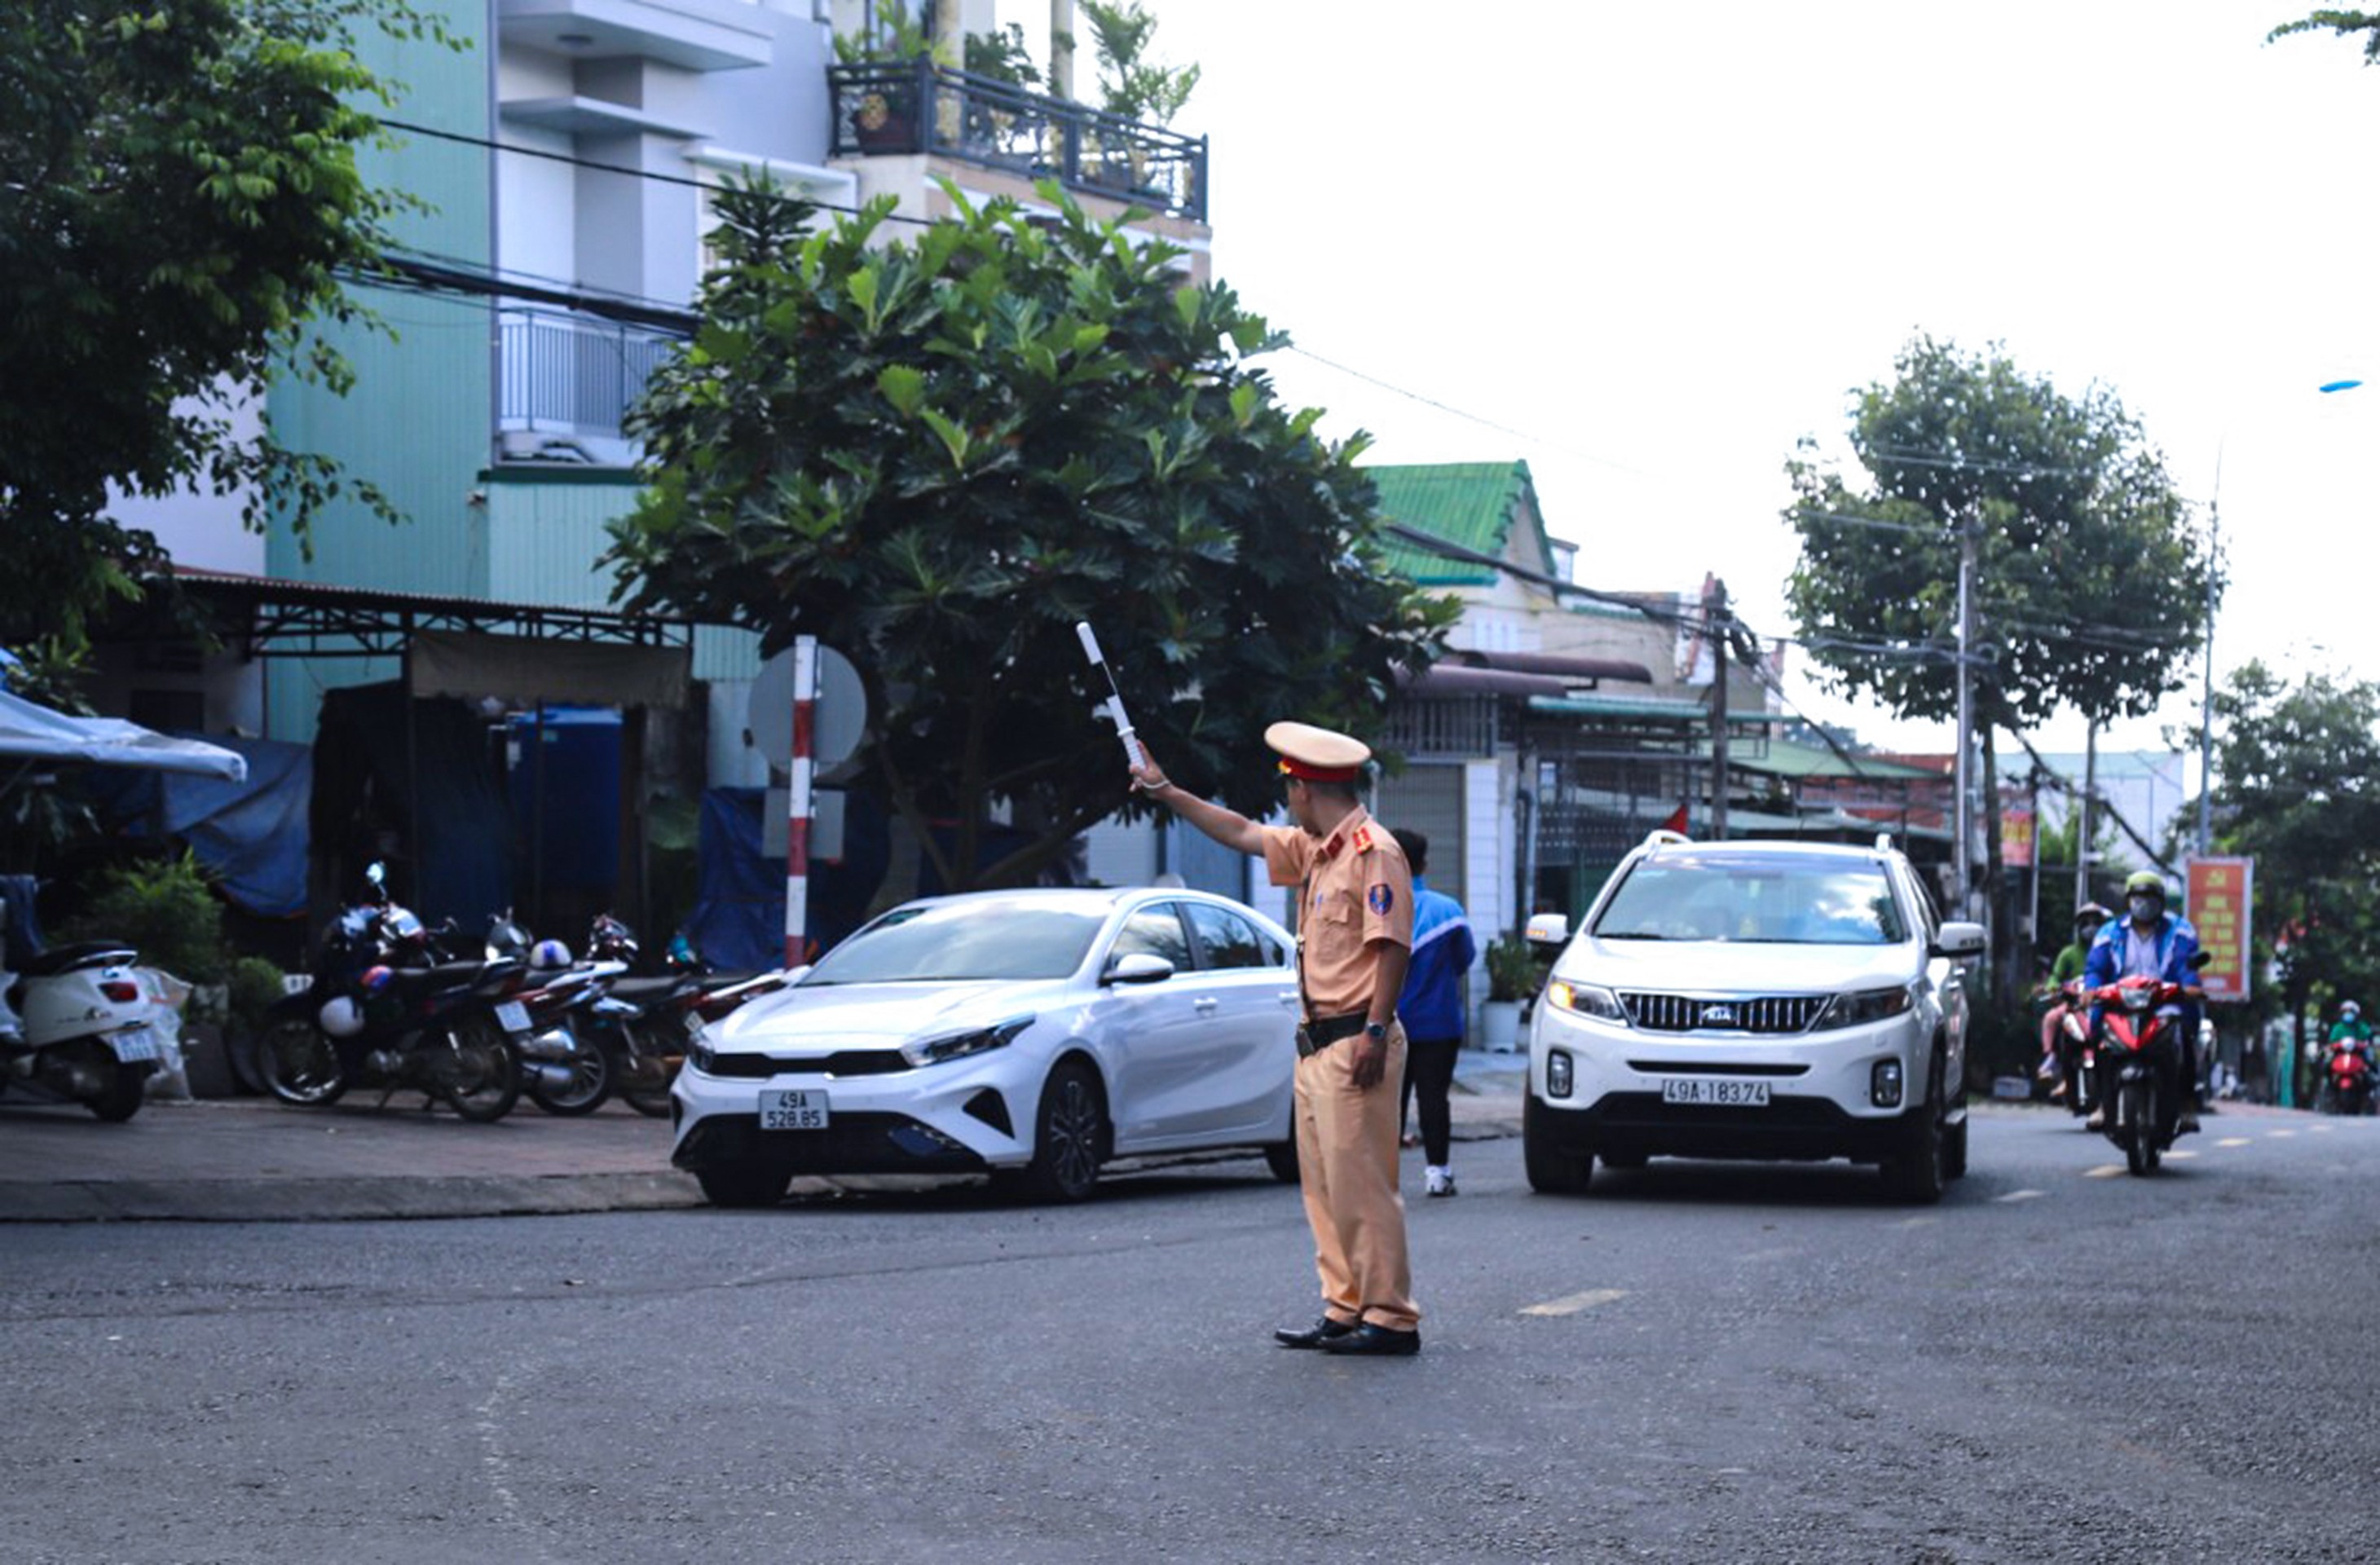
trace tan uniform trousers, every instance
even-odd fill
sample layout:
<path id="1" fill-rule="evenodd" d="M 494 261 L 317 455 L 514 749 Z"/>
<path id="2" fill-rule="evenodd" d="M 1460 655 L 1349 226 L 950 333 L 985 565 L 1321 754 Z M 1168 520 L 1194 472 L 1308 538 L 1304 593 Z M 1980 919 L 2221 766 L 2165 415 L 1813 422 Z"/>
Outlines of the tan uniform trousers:
<path id="1" fill-rule="evenodd" d="M 1302 1195 L 1317 1244 L 1317 1261 L 1326 1315 L 1343 1323 L 1363 1320 L 1397 1330 L 1415 1329 L 1420 1315 L 1413 1301 L 1403 1206 L 1398 1186 L 1400 1094 L 1408 1042 L 1401 1022 L 1390 1027 L 1384 1077 L 1366 1090 L 1353 1085 L 1354 1062 L 1363 1041 L 1360 1037 L 1340 1040 L 1297 1062 L 1294 1078 L 1295 1128 Z"/>

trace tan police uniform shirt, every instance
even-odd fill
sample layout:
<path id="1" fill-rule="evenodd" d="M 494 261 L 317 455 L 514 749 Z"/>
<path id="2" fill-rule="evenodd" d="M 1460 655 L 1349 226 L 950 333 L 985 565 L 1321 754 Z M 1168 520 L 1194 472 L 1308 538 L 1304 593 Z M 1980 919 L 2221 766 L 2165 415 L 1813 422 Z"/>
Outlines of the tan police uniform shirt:
<path id="1" fill-rule="evenodd" d="M 1304 986 L 1312 1021 L 1367 1012 L 1373 1001 L 1377 958 L 1367 949 L 1371 941 L 1385 939 L 1410 950 L 1415 916 L 1410 867 L 1397 842 L 1358 805 L 1325 839 L 1317 840 L 1297 827 L 1263 827 L 1265 857 L 1270 884 L 1305 887 L 1297 916 Z"/>

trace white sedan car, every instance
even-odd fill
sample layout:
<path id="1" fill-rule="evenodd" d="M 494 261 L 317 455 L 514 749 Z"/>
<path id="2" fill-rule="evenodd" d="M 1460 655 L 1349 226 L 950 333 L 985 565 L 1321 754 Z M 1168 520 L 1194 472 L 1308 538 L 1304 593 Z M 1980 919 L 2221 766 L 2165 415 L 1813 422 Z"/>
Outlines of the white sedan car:
<path id="1" fill-rule="evenodd" d="M 990 891 L 915 901 L 883 914 L 828 953 L 795 984 L 742 1007 L 693 1037 L 673 1091 L 674 1163 L 694 1174 L 717 1206 L 773 1206 L 795 1174 L 990 1173 L 1046 1199 L 1078 1200 L 1091 1193 L 1100 1164 L 1117 1157 L 1217 1147 L 1261 1148 L 1278 1178 L 1296 1178 L 1292 1108 L 1298 996 L 1291 938 L 1276 924 L 1237 902 L 1196 891 L 1132 888 Z"/>

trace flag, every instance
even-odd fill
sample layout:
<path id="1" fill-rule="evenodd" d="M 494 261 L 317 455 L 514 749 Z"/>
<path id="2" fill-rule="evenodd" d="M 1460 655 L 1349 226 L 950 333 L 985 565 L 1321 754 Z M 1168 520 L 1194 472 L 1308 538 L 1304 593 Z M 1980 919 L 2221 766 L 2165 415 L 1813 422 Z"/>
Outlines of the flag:
<path id="1" fill-rule="evenodd" d="M 1684 835 L 1689 833 L 1689 819 L 1688 805 L 1683 801 L 1664 822 L 1662 830 Z"/>

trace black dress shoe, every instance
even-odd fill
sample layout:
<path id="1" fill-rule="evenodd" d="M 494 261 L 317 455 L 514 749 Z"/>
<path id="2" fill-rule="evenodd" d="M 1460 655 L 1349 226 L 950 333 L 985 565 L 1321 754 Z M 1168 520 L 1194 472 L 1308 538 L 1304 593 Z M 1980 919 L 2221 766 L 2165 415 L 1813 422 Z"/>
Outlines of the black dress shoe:
<path id="1" fill-rule="evenodd" d="M 1353 1334 L 1358 1329 L 1354 1324 L 1339 1321 L 1325 1316 L 1308 1328 L 1277 1328 L 1274 1334 L 1277 1342 L 1283 1347 L 1297 1349 L 1313 1349 L 1321 1347 L 1337 1339 Z"/>
<path id="2" fill-rule="evenodd" d="M 1344 1330 L 1321 1341 L 1319 1345 L 1325 1352 L 1345 1354 L 1411 1355 L 1420 1352 L 1420 1337 L 1417 1329 L 1400 1330 L 1367 1322 L 1349 1330 Z"/>

